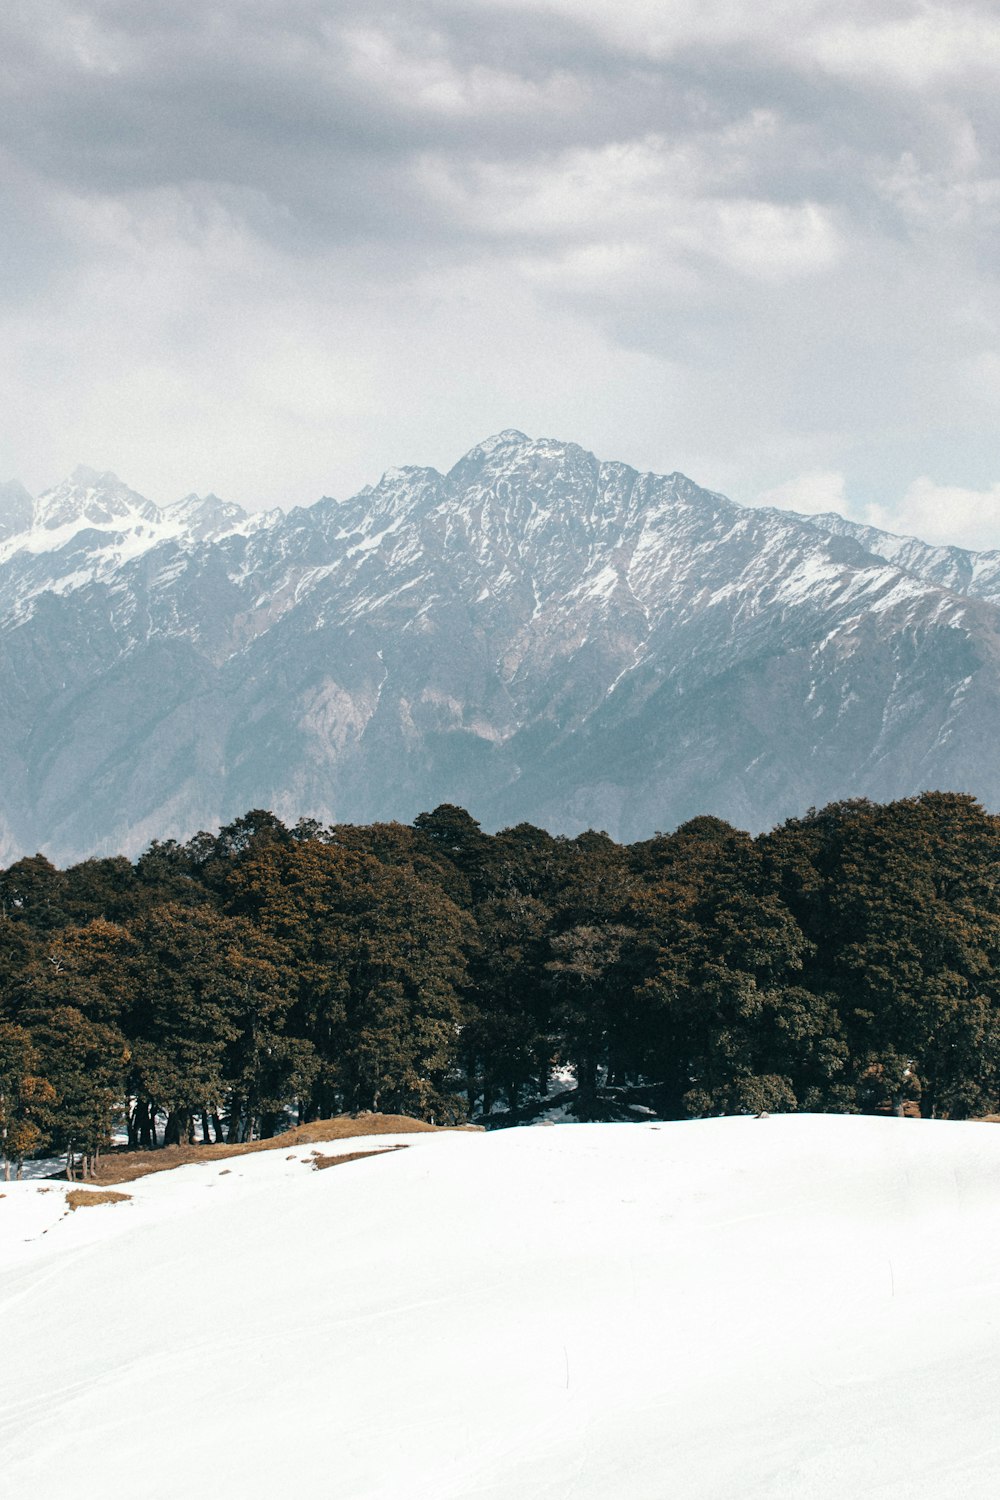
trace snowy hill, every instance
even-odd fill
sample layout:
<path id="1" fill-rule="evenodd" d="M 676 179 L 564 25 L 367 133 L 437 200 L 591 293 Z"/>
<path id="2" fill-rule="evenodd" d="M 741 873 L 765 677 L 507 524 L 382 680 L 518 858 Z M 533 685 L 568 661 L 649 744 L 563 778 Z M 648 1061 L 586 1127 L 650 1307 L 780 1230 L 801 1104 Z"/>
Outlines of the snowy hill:
<path id="1" fill-rule="evenodd" d="M 189 1493 L 254 1498 L 300 1493 L 346 1500 L 664 1500 L 741 1496 L 743 1500 L 987 1500 L 1000 1486 L 1000 1292 L 995 1249 L 1000 1231 L 1000 1131 L 993 1126 L 833 1116 L 788 1116 L 637 1126 L 575 1126 L 398 1137 L 405 1149 L 316 1173 L 306 1146 L 184 1168 L 128 1185 L 132 1200 L 67 1214 L 60 1185 L 9 1185 L 0 1199 L 0 1301 L 6 1380 L 0 1419 L 0 1497 L 81 1500 L 140 1491 L 149 1500 Z M 335 1142 L 332 1152 L 389 1146 L 397 1137 Z"/>
<path id="2" fill-rule="evenodd" d="M 35 503 L 11 485 L 0 498 L 0 773 L 4 785 L 0 861 L 41 848 L 59 860 L 125 850 L 234 819 L 254 805 L 328 821 L 408 820 L 443 801 L 463 804 L 489 828 L 529 821 L 570 835 L 592 825 L 629 841 L 708 812 L 755 831 L 833 799 L 863 795 L 885 800 L 936 787 L 970 792 L 1000 808 L 1000 577 L 996 558 L 927 547 L 842 521 L 745 508 L 678 475 L 643 474 L 567 443 L 506 431 L 474 447 L 446 475 L 429 468 L 395 468 L 353 498 L 252 518 L 212 496 L 156 508 L 111 475 L 83 469 Z"/>

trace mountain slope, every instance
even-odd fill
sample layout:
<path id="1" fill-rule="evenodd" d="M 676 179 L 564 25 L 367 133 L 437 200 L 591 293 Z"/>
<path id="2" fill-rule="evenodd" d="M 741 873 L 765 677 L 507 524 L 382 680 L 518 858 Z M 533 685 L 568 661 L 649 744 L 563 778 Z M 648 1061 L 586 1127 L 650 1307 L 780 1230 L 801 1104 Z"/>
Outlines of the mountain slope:
<path id="1" fill-rule="evenodd" d="M 977 552 L 955 546 L 934 546 L 915 537 L 889 533 L 872 526 L 850 521 L 833 512 L 797 517 L 803 521 L 830 535 L 846 536 L 856 540 L 870 552 L 927 581 L 952 591 L 1000 603 L 1000 550 Z"/>
<path id="2" fill-rule="evenodd" d="M 657 1499 L 895 1499 L 986 1500 L 997 1492 L 996 1414 L 1000 1397 L 1000 1303 L 995 1262 L 1000 1132 L 992 1125 L 795 1114 L 643 1126 L 594 1125 L 334 1141 L 324 1154 L 401 1144 L 405 1149 L 316 1172 L 302 1146 L 187 1167 L 128 1184 L 131 1200 L 68 1213 L 59 1184 L 11 1183 L 0 1200 L 0 1310 L 11 1377 L 0 1418 L 0 1496 L 71 1500 L 130 1494 L 138 1474 L 150 1500 L 200 1492 L 262 1500 L 287 1492 L 359 1500 Z"/>
<path id="3" fill-rule="evenodd" d="M 679 475 L 646 475 L 567 444 L 506 431 L 471 450 L 450 472 L 397 468 L 350 500 L 252 518 L 212 498 L 158 511 L 113 478 L 84 471 L 36 503 L 30 529 L 8 537 L 0 554 L 0 766 L 6 790 L 4 856 L 42 846 L 60 858 L 123 849 L 234 817 L 253 804 L 330 820 L 407 819 L 443 800 L 464 803 L 490 827 L 527 819 L 570 834 L 592 824 L 629 839 L 708 811 L 755 829 L 835 797 L 902 795 L 936 785 L 971 791 L 1000 807 L 1000 767 L 990 752 L 1000 731 L 1000 610 L 991 598 L 946 585 L 914 554 L 901 561 L 874 550 L 882 535 L 855 535 L 849 524 L 741 507 Z"/>

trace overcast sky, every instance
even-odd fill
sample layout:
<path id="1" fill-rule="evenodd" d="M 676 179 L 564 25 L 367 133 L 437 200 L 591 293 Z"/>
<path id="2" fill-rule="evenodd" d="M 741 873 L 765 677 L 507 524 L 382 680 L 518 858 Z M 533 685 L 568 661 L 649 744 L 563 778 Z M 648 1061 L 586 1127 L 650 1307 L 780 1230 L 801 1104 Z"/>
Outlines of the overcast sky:
<path id="1" fill-rule="evenodd" d="M 206 489 L 253 507 L 350 494 L 392 464 L 429 463 L 445 469 L 480 438 L 505 427 L 568 439 L 643 468 L 682 471 L 741 500 L 828 509 L 968 545 L 1000 545 L 1000 14 L 994 0 L 724 0 L 366 0 L 341 4 L 309 0 L 5 0 L 0 10 L 0 173 L 0 479 L 17 476 L 36 492 L 80 462 L 111 469 L 159 502 Z"/>

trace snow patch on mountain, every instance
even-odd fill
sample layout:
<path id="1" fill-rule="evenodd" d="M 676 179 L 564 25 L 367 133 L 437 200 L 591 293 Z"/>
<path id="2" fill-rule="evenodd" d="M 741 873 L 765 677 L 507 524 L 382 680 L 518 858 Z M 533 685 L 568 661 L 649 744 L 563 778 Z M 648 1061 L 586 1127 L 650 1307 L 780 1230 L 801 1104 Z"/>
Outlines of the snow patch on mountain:
<path id="1" fill-rule="evenodd" d="M 428 467 L 395 467 L 354 497 L 253 517 L 209 494 L 156 508 L 112 475 L 82 469 L 30 507 L 16 488 L 0 518 L 20 527 L 0 543 L 0 626 L 7 650 L 0 688 L 8 739 L 0 741 L 11 849 L 42 847 L 68 857 L 109 845 L 133 849 L 140 830 L 183 837 L 210 819 L 299 798 L 301 812 L 332 820 L 412 815 L 443 800 L 466 804 L 490 827 L 529 819 L 570 834 L 594 823 L 618 837 L 640 837 L 706 810 L 757 829 L 840 795 L 898 796 L 936 785 L 974 792 L 1000 807 L 1000 774 L 989 751 L 1000 731 L 1000 615 L 989 589 L 993 569 L 1000 603 L 1000 559 L 929 547 L 841 520 L 743 507 L 677 473 L 656 475 L 600 460 L 577 445 L 506 430 L 472 448 L 446 475 Z"/>

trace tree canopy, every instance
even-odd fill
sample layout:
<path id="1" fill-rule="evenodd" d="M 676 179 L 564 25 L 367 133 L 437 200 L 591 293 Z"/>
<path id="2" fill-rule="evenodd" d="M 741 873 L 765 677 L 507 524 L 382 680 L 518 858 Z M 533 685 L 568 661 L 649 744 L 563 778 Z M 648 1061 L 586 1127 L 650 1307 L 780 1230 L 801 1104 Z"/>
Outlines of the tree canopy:
<path id="1" fill-rule="evenodd" d="M 885 805 L 837 802 L 755 839 L 714 817 L 697 817 L 674 832 L 625 847 L 594 831 L 570 839 L 524 824 L 488 835 L 465 809 L 446 804 L 405 824 L 285 826 L 274 814 L 257 808 L 220 831 L 153 845 L 138 859 L 93 858 L 61 871 L 39 854 L 0 871 L 0 1141 L 8 1169 L 38 1150 L 63 1150 L 87 1163 L 107 1146 L 116 1116 L 124 1116 L 131 1144 L 249 1137 L 341 1111 L 386 1110 L 441 1121 L 530 1119 L 560 1080 L 576 1089 L 564 1102 L 580 1118 L 676 1117 L 766 1110 L 894 1110 L 962 1118 L 998 1109 L 1000 1090 L 1000 822 L 968 795 L 935 792 Z"/>

